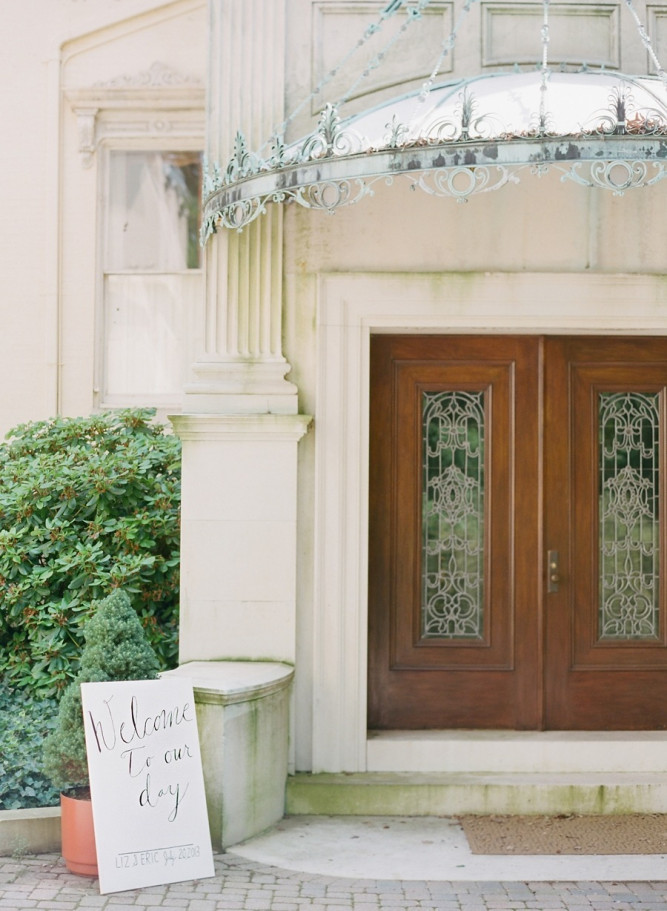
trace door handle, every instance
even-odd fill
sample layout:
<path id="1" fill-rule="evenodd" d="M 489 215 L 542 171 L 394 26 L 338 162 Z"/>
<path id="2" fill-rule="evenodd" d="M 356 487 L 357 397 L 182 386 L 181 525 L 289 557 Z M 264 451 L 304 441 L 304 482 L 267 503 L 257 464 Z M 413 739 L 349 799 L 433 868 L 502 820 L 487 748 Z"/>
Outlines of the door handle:
<path id="1" fill-rule="evenodd" d="M 558 592 L 561 579 L 560 572 L 560 566 L 559 551 L 555 550 L 547 550 L 547 593 L 553 593 Z"/>

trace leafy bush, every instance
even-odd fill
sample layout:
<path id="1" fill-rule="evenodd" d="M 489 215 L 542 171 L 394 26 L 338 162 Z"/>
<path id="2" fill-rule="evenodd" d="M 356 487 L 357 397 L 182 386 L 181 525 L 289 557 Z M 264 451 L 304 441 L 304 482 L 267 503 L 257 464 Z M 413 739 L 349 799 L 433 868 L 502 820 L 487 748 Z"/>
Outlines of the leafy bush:
<path id="1" fill-rule="evenodd" d="M 54 699 L 35 699 L 28 692 L 11 689 L 4 684 L 0 684 L 0 766 L 0 809 L 24 809 L 58 805 L 59 794 L 43 771 L 41 765 L 42 746 L 44 738 L 54 727 L 58 702 Z"/>
<path id="2" fill-rule="evenodd" d="M 58 695 L 78 671 L 83 639 L 82 628 L 91 612 L 91 604 L 118 588 L 126 590 L 163 668 L 175 666 L 177 657 L 180 477 L 180 442 L 151 421 L 153 410 L 130 410 L 98 414 L 87 418 L 61 418 L 25 424 L 14 429 L 0 447 L 0 675 L 12 685 L 31 690 L 36 695 Z"/>
<path id="3" fill-rule="evenodd" d="M 86 682 L 155 679 L 159 668 L 157 656 L 147 640 L 145 632 L 127 596 L 123 591 L 118 590 L 92 607 L 93 612 L 84 629 L 85 644 L 82 653 L 78 675 L 65 691 L 60 702 L 56 725 L 45 741 L 43 755 L 45 772 L 56 786 L 64 788 L 86 787 L 89 783 L 80 684 Z"/>

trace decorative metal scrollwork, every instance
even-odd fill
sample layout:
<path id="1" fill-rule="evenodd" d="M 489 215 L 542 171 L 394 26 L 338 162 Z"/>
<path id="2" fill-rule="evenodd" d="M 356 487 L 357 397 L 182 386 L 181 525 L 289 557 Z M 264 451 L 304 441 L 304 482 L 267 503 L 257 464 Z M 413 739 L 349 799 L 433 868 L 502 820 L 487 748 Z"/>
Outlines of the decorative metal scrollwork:
<path id="1" fill-rule="evenodd" d="M 286 158 L 298 161 L 310 161 L 322 158 L 329 158 L 335 155 L 343 156 L 358 153 L 364 149 L 364 143 L 362 137 L 353 130 L 342 128 L 337 106 L 328 103 L 321 115 L 317 130 L 299 147 L 290 154 L 286 152 Z"/>
<path id="2" fill-rule="evenodd" d="M 372 191 L 364 181 L 356 179 L 350 180 L 328 181 L 304 188 L 295 194 L 295 198 L 302 206 L 315 209 L 323 209 L 332 214 L 337 208 L 355 203 Z"/>
<path id="3" fill-rule="evenodd" d="M 500 166 L 478 166 L 470 167 L 460 166 L 445 169 L 431 170 L 424 173 L 417 179 L 412 179 L 412 184 L 431 195 L 438 196 L 448 196 L 456 199 L 460 202 L 465 202 L 472 194 L 497 190 L 509 182 L 518 183 L 520 178 L 508 168 Z"/>
<path id="4" fill-rule="evenodd" d="M 621 196 L 628 190 L 649 186 L 658 182 L 667 177 L 667 170 L 662 163 L 654 162 L 619 160 L 612 161 L 575 163 L 562 175 L 561 180 L 571 180 L 583 186 L 594 187 L 611 191 L 616 196 Z M 654 173 L 651 177 L 650 173 L 651 169 Z M 585 168 L 586 174 L 581 172 Z"/>
<path id="5" fill-rule="evenodd" d="M 607 106 L 585 116 L 579 124 L 563 118 L 568 105 L 547 104 L 548 93 L 560 89 L 574 92 L 580 83 L 560 82 L 574 76 L 543 73 L 534 75 L 521 73 L 501 78 L 521 80 L 516 84 L 521 100 L 511 116 L 524 118 L 521 123 L 507 123 L 489 106 L 498 93 L 484 93 L 484 78 L 462 83 L 460 89 L 447 86 L 443 98 L 425 114 L 420 95 L 410 123 L 393 113 L 383 133 L 377 132 L 377 115 L 371 117 L 371 137 L 363 132 L 363 116 L 342 121 L 336 104 L 325 105 L 315 130 L 299 142 L 286 145 L 282 134 L 273 135 L 266 158 L 249 150 L 243 134 L 237 133 L 232 157 L 224 170 L 214 163 L 205 168 L 203 241 L 220 225 L 239 230 L 266 211 L 267 203 L 293 201 L 300 205 L 332 212 L 372 194 L 371 186 L 379 179 L 389 181 L 399 174 L 407 175 L 415 189 L 464 201 L 473 195 L 519 182 L 519 174 L 524 167 L 539 175 L 557 168 L 565 180 L 621 195 L 632 189 L 650 186 L 667 177 L 667 101 L 661 108 L 660 83 L 613 74 L 590 74 L 596 88 L 607 92 Z M 531 114 L 525 100 L 535 95 L 535 107 Z M 402 117 L 407 118 L 409 105 L 402 105 Z"/>
<path id="6" fill-rule="evenodd" d="M 263 163 L 260 157 L 248 149 L 247 142 L 244 136 L 241 132 L 237 132 L 234 144 L 234 153 L 228 164 L 224 174 L 224 183 L 231 184 L 257 173 L 263 167 Z"/>
<path id="7" fill-rule="evenodd" d="M 583 132 L 592 135 L 662 135 L 667 133 L 667 112 L 655 106 L 637 106 L 633 92 L 627 85 L 622 84 L 613 87 L 609 96 L 609 104 L 607 108 L 596 112 L 582 128 Z"/>
<path id="8" fill-rule="evenodd" d="M 423 132 L 423 136 L 428 142 L 437 143 L 459 141 L 463 142 L 473 139 L 487 139 L 502 132 L 503 128 L 502 122 L 496 115 L 489 111 L 478 113 L 479 103 L 474 93 L 466 86 L 459 95 L 452 116 L 436 120 Z"/>

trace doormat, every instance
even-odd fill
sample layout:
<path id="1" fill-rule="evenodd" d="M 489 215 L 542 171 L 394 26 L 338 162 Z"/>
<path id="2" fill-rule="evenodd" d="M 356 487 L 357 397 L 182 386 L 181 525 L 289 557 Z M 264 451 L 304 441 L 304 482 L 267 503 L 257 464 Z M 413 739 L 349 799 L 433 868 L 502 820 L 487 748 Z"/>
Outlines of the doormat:
<path id="1" fill-rule="evenodd" d="M 473 854 L 491 855 L 578 855 L 633 854 L 667 854 L 667 814 L 631 814 L 627 815 L 584 816 L 575 815 L 553 816 L 464 816 L 459 819 Z"/>

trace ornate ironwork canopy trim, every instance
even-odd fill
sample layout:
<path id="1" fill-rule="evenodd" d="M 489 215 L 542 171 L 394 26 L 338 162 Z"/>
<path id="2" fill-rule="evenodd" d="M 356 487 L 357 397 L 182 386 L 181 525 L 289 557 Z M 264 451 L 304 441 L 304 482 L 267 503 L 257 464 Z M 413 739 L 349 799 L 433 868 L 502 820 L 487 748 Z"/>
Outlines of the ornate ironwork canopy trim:
<path id="1" fill-rule="evenodd" d="M 406 96 L 341 123 L 336 107 L 327 105 L 314 132 L 288 147 L 276 136 L 267 159 L 249 150 L 242 135 L 237 133 L 235 153 L 224 172 L 217 166 L 207 169 L 202 232 L 203 242 L 220 226 L 239 231 L 265 211 L 268 204 L 290 202 L 331 213 L 371 194 L 378 181 L 390 184 L 399 175 L 431 195 L 452 197 L 463 202 L 476 193 L 487 192 L 518 181 L 523 170 L 539 176 L 555 168 L 563 179 L 621 195 L 628 190 L 653 185 L 667 176 L 667 94 L 662 80 L 608 73 L 549 74 L 545 104 L 543 73 L 480 77 L 444 86 L 429 93 L 426 111 L 419 95 Z"/>

